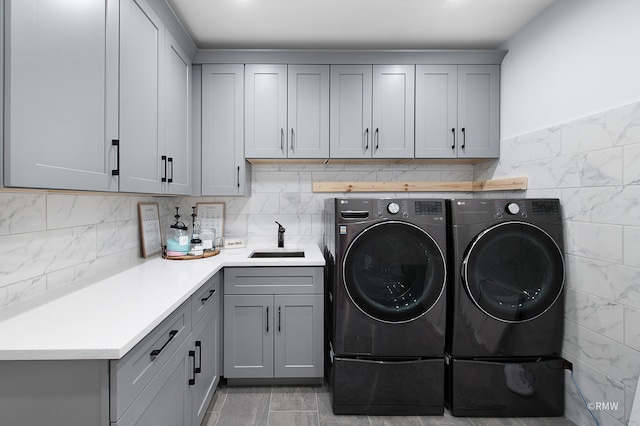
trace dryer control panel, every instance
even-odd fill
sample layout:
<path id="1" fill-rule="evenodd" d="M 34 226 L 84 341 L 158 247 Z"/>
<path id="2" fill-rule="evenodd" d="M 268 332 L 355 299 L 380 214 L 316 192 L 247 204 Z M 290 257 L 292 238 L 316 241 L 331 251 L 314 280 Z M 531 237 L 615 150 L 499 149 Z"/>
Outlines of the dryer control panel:
<path id="1" fill-rule="evenodd" d="M 405 218 L 403 219 L 418 218 L 440 220 L 444 220 L 444 200 L 438 200 L 402 199 L 379 199 L 377 202 L 377 218 Z"/>

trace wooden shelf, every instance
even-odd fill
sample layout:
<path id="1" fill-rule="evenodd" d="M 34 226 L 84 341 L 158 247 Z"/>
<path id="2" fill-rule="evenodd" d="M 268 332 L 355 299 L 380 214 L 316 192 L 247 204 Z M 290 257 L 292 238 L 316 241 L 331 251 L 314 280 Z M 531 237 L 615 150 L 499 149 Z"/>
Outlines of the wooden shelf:
<path id="1" fill-rule="evenodd" d="M 517 178 L 512 178 L 482 181 L 442 182 L 313 182 L 313 192 L 474 192 L 497 191 L 519 191 L 527 189 L 527 177 L 519 177 Z"/>

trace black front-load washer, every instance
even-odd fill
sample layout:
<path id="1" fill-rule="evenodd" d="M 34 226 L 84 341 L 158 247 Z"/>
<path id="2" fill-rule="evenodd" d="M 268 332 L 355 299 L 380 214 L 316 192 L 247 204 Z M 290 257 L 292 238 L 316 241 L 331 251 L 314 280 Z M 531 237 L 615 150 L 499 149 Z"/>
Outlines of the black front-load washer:
<path id="1" fill-rule="evenodd" d="M 447 404 L 453 415 L 466 416 L 514 417 L 535 416 L 560 416 L 564 414 L 564 375 L 561 354 L 563 335 L 565 269 L 563 251 L 563 226 L 560 205 L 558 199 L 449 199 L 450 290 L 446 344 L 447 362 Z"/>
<path id="2" fill-rule="evenodd" d="M 325 254 L 332 271 L 331 284 L 328 293 L 332 322 L 329 326 L 330 357 L 333 404 L 335 414 L 366 414 L 393 415 L 444 414 L 444 352 L 446 317 L 446 201 L 438 199 L 381 199 L 339 198 L 327 200 L 325 215 Z"/>

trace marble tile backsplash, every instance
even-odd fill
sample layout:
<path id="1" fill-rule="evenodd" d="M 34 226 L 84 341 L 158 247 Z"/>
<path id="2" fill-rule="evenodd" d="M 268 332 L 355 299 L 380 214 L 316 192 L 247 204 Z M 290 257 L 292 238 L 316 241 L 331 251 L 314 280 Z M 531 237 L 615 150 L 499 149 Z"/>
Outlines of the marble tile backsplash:
<path id="1" fill-rule="evenodd" d="M 617 410 L 595 410 L 591 412 L 601 424 L 621 426 L 627 424 L 640 370 L 640 103 L 635 103 L 502 141 L 500 160 L 481 163 L 475 166 L 475 179 L 494 179 L 518 176 L 528 176 L 527 197 L 555 197 L 561 200 L 565 224 L 566 299 L 564 356 L 574 363 L 574 377 L 588 401 L 619 403 Z M 576 389 L 571 376 L 567 374 L 567 416 L 577 424 L 593 424 L 592 418 Z M 506 197 L 523 196 L 505 193 Z"/>
<path id="2" fill-rule="evenodd" d="M 0 309 L 7 306 L 64 286 L 81 279 L 123 268 L 140 259 L 141 255 L 137 206 L 139 202 L 155 202 L 159 204 L 163 236 L 167 235 L 168 227 L 173 222 L 174 206 L 179 206 L 183 222 L 190 223 L 191 208 L 198 202 L 213 201 L 225 203 L 225 237 L 247 238 L 248 243 L 277 245 L 277 220 L 286 228 L 285 245 L 321 243 L 323 236 L 322 214 L 326 198 L 341 196 L 409 196 L 445 197 L 454 195 L 441 193 L 415 194 L 372 194 L 312 193 L 312 182 L 317 181 L 465 181 L 473 179 L 473 165 L 253 165 L 251 197 L 151 197 L 111 194 L 72 194 L 42 191 L 0 191 L 0 288 Z"/>
<path id="3" fill-rule="evenodd" d="M 0 192 L 0 308 L 37 296 L 90 276 L 115 271 L 126 266 L 141 257 L 139 235 L 138 202 L 158 202 L 163 222 L 168 222 L 167 217 L 172 214 L 174 199 L 161 197 L 141 197 L 122 195 L 91 195 L 59 193 L 42 191 L 16 192 Z"/>

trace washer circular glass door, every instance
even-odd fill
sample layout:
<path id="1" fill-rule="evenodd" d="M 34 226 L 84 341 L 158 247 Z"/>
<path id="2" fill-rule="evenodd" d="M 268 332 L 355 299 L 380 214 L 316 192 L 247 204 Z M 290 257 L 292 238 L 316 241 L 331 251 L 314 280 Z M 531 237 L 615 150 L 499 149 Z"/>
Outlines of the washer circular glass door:
<path id="1" fill-rule="evenodd" d="M 355 237 L 344 255 L 343 268 L 343 283 L 352 302 L 365 314 L 377 320 L 393 323 L 407 322 L 423 316 L 437 301 L 445 289 L 446 273 L 443 254 L 440 248 L 429 234 L 417 226 L 405 222 L 390 221 L 378 223 L 367 228 Z"/>
<path id="2" fill-rule="evenodd" d="M 543 229 L 531 224 L 517 221 L 500 223 L 480 233 L 469 246 L 462 263 L 462 278 L 468 295 L 478 307 L 488 315 L 496 319 L 507 322 L 524 322 L 538 317 L 550 308 L 562 293 L 564 282 L 564 263 L 562 251 L 551 237 Z"/>

